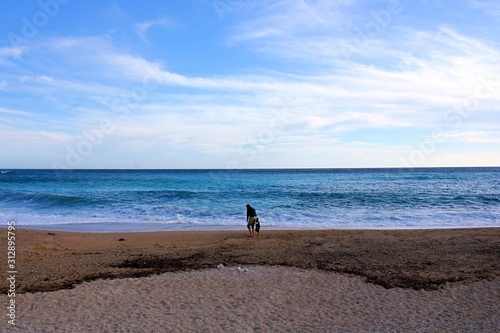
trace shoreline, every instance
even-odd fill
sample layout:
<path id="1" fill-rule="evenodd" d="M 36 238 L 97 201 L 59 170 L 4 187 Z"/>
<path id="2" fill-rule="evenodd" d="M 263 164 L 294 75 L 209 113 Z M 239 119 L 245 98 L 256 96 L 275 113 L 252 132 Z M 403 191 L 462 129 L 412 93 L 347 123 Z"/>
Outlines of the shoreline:
<path id="1" fill-rule="evenodd" d="M 16 232 L 18 278 L 17 293 L 44 292 L 72 288 L 82 283 L 95 280 L 151 276 L 167 272 L 188 271 L 213 268 L 222 263 L 226 266 L 281 266 L 324 271 L 360 277 L 366 282 L 388 288 L 396 288 L 433 290 L 451 284 L 498 280 L 500 276 L 500 228 L 398 229 L 354 229 L 264 230 L 260 237 L 248 238 L 246 230 L 215 230 L 193 231 L 178 230 L 142 232 L 86 233 L 25 229 L 18 226 Z M 0 288 L 3 295 L 7 290 L 7 283 L 3 275 Z M 6 262 L 7 253 L 1 253 L 1 261 Z M 1 232 L 7 235 L 7 230 L 2 227 Z"/>
<path id="2" fill-rule="evenodd" d="M 16 225 L 16 229 L 21 229 L 39 231 L 73 233 L 90 233 L 103 234 L 126 233 L 161 232 L 173 232 L 178 231 L 195 232 L 218 231 L 245 231 L 245 224 L 237 225 L 227 225 L 222 227 L 215 225 L 204 226 L 202 225 L 194 225 L 190 227 L 183 225 L 178 227 L 170 224 L 154 223 L 132 223 L 110 222 L 122 225 L 134 227 L 140 226 L 143 229 L 103 230 L 109 228 L 110 223 L 80 223 L 33 225 Z M 397 227 L 334 227 L 330 228 L 320 227 L 316 228 L 306 227 L 302 228 L 292 227 L 269 227 L 266 225 L 265 231 L 329 231 L 333 230 L 352 231 L 390 231 L 435 230 L 490 229 L 500 228 L 500 226 L 483 225 L 467 226 L 433 226 L 425 227 L 419 226 L 411 227 L 407 226 Z M 164 225 L 164 228 L 153 228 L 158 225 Z M 97 230 L 92 230 L 91 227 L 98 227 Z M 6 227 L 0 226 L 0 231 Z"/>

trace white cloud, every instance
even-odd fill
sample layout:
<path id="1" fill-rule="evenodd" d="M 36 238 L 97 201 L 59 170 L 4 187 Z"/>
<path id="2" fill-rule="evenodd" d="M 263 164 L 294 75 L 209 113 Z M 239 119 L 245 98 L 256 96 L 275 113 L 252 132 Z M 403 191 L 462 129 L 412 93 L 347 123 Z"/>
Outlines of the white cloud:
<path id="1" fill-rule="evenodd" d="M 35 116 L 35 114 L 31 112 L 24 111 L 0 107 L 0 113 L 14 115 L 27 117 L 31 117 Z"/>
<path id="2" fill-rule="evenodd" d="M 433 32 L 394 26 L 391 34 L 375 37 L 347 57 L 342 48 L 353 43 L 351 35 L 345 33 L 344 23 L 349 26 L 349 16 L 346 12 L 354 2 L 306 1 L 287 2 L 279 1 L 260 9 L 257 4 L 250 4 L 252 15 L 239 11 L 242 20 L 237 22 L 230 39 L 233 47 L 244 47 L 283 64 L 273 71 L 257 70 L 251 75 L 236 71 L 231 75 L 205 75 L 180 72 L 167 59 L 149 58 L 136 51 L 118 47 L 110 37 L 76 37 L 39 39 L 26 50 L 0 49 L 0 60 L 8 59 L 10 67 L 17 65 L 19 72 L 10 72 L 9 78 L 0 85 L 43 101 L 29 112 L 0 107 L 0 115 L 22 117 L 46 113 L 51 117 L 34 132 L 15 131 L 6 125 L 6 133 L 20 133 L 26 136 L 26 142 L 45 143 L 55 151 L 81 136 L 84 131 L 95 127 L 103 119 L 110 118 L 117 129 L 106 138 L 111 156 L 115 156 L 112 147 L 140 155 L 142 151 L 165 151 L 177 156 L 184 150 L 210 156 L 223 162 L 234 158 L 243 165 L 250 162 L 257 166 L 292 166 L 349 166 L 358 165 L 381 166 L 397 165 L 405 150 L 399 146 L 375 144 L 366 137 L 354 138 L 354 142 L 346 143 L 343 134 L 363 129 L 385 130 L 388 135 L 406 128 L 431 133 L 433 128 L 440 125 L 444 114 L 456 105 L 474 97 L 481 77 L 500 78 L 500 51 L 494 43 L 462 34 L 446 25 Z M 493 107 L 500 96 L 496 93 L 491 96 L 489 105 L 481 103 L 468 118 L 476 122 L 465 132 L 445 133 L 450 140 L 479 144 L 498 143 L 498 135 L 480 130 L 485 126 L 500 121 Z M 145 39 L 152 26 L 169 24 L 164 20 L 142 22 L 136 25 L 136 32 Z M 286 109 L 287 119 L 274 129 L 270 125 L 275 113 Z M 23 125 L 17 118 L 9 126 Z M 116 104 L 128 110 L 121 115 Z M 23 63 L 25 57 L 38 60 Z M 255 152 L 260 158 L 249 161 Z M 50 146 L 57 142 L 61 147 Z"/>
<path id="3" fill-rule="evenodd" d="M 489 167 L 496 166 L 500 165 L 500 153 L 492 151 L 478 150 L 474 151 L 466 150 L 468 151 L 456 152 L 447 152 L 439 153 L 434 156 L 430 157 L 424 166 L 454 166 L 469 167 L 473 166 L 482 167 Z"/>
<path id="4" fill-rule="evenodd" d="M 135 24 L 136 31 L 140 38 L 145 41 L 148 41 L 147 36 L 148 30 L 153 27 L 156 26 L 162 26 L 164 27 L 168 25 L 168 20 L 164 18 L 155 20 L 149 21 L 147 21 L 140 23 Z"/>
<path id="5" fill-rule="evenodd" d="M 469 0 L 469 4 L 470 3 L 472 7 L 482 9 L 488 14 L 494 16 L 500 16 L 500 3 L 497 2 L 499 1 L 493 0 L 494 1 L 488 0 Z"/>
<path id="6" fill-rule="evenodd" d="M 271 2 L 263 1 L 253 3 L 253 6 L 246 6 L 246 9 L 253 14 L 249 19 L 244 20 L 233 29 L 234 33 L 230 40 L 233 42 L 240 42 L 272 37 L 285 37 L 296 34 L 307 34 L 308 32 L 317 31 L 318 27 L 332 31 L 339 31 L 348 22 L 349 18 L 342 10 L 348 7 L 356 1 L 345 0 L 341 1 L 318 0 L 312 1 L 301 0 L 292 2 L 288 1 L 280 0 Z"/>
<path id="7" fill-rule="evenodd" d="M 23 54 L 24 50 L 22 47 L 16 46 L 18 47 L 6 47 L 0 48 L 0 65 L 7 65 L 11 64 L 13 60 L 20 59 Z"/>
<path id="8" fill-rule="evenodd" d="M 443 137 L 462 142 L 476 144 L 481 144 L 500 143 L 500 133 L 496 132 L 474 131 L 469 131 L 467 132 L 453 132 L 443 133 Z"/>
<path id="9" fill-rule="evenodd" d="M 395 68 L 385 68 L 359 63 L 337 63 L 335 68 L 323 68 L 323 72 L 291 76 L 278 73 L 263 72 L 259 74 L 217 77 L 211 76 L 204 77 L 188 76 L 167 70 L 162 62 L 149 60 L 118 51 L 105 39 L 91 39 L 92 44 L 99 46 L 97 52 L 94 47 L 88 48 L 89 39 L 79 40 L 78 39 L 50 41 L 50 46 L 55 45 L 51 54 L 62 59 L 70 58 L 75 54 L 80 54 L 75 63 L 68 67 L 71 77 L 82 77 L 85 81 L 80 83 L 42 75 L 33 77 L 46 87 L 51 82 L 58 89 L 70 88 L 81 89 L 88 92 L 93 89 L 107 95 L 114 95 L 113 86 L 105 85 L 97 81 L 97 74 L 85 79 L 81 73 L 81 69 L 92 68 L 91 72 L 100 74 L 101 81 L 107 77 L 121 80 L 112 84 L 123 86 L 127 81 L 129 89 L 150 83 L 154 90 L 163 90 L 170 85 L 194 89 L 246 92 L 245 94 L 259 94 L 267 96 L 274 94 L 286 94 L 322 100 L 327 103 L 356 105 L 363 97 L 368 103 L 402 105 L 407 106 L 408 102 L 423 105 L 436 105 L 445 106 L 457 102 L 472 90 L 477 79 L 477 73 L 489 73 L 496 72 L 500 61 L 497 50 L 477 41 L 445 29 L 438 35 L 423 34 L 408 50 L 421 49 L 425 38 L 430 45 L 440 45 L 446 42 L 454 47 L 435 51 L 433 56 L 420 57 L 407 51 L 398 51 L 386 44 L 392 62 L 400 65 Z M 293 50 L 288 50 L 290 54 L 294 54 Z M 89 78 L 97 82 L 88 82 Z"/>
<path id="10" fill-rule="evenodd" d="M 116 50 L 107 41 L 94 39 L 94 43 L 104 46 L 89 59 L 98 72 L 104 71 L 129 80 L 129 84 L 125 85 L 121 82 L 110 85 L 76 75 L 72 80 L 59 79 L 51 75 L 22 76 L 23 89 L 33 89 L 48 95 L 55 92 L 59 95 L 70 94 L 85 99 L 93 98 L 101 104 L 101 111 L 85 108 L 76 111 L 78 123 L 91 125 L 94 119 L 99 119 L 111 112 L 121 129 L 117 133 L 127 142 L 134 142 L 135 146 L 154 146 L 168 144 L 179 146 L 193 145 L 208 153 L 227 152 L 235 147 L 226 142 L 244 143 L 248 135 L 243 124 L 253 123 L 255 128 L 259 119 L 265 119 L 270 110 L 268 102 L 275 99 L 280 106 L 280 99 L 290 99 L 289 111 L 293 115 L 288 124 L 289 134 L 301 135 L 303 142 L 309 142 L 307 137 L 314 133 L 328 135 L 322 140 L 337 145 L 339 133 L 352 131 L 362 128 L 387 128 L 428 126 L 441 117 L 445 110 L 473 93 L 474 84 L 465 80 L 465 84 L 456 85 L 465 79 L 473 78 L 472 69 L 457 71 L 441 69 L 430 60 L 412 58 L 419 66 L 412 70 L 396 71 L 359 64 L 352 64 L 339 72 L 326 72 L 322 75 L 307 76 L 274 74 L 244 75 L 229 77 L 190 77 L 165 70 L 162 63 L 149 61 L 141 57 L 122 53 Z M 152 86 L 146 90 L 146 95 L 137 100 L 127 98 L 136 107 L 131 107 L 129 120 L 121 120 L 111 106 L 115 96 L 127 96 L 143 86 L 145 78 L 151 79 Z M 65 54 L 86 53 L 86 43 L 77 39 L 55 42 L 56 48 L 62 58 Z M 171 95 L 169 86 L 183 87 L 189 90 L 184 94 Z M 230 100 L 220 98 L 219 91 L 229 93 Z M 81 56 L 82 65 L 86 68 L 86 58 Z M 192 104 L 195 99 L 200 99 L 200 104 Z M 239 93 L 231 96 L 230 91 Z M 320 144 L 316 140 L 310 144 Z"/>
<path id="11" fill-rule="evenodd" d="M 17 129 L 13 129 L 5 126 L 1 126 L 0 137 L 1 146 L 3 151 L 18 150 L 19 148 L 26 153 L 27 150 L 31 151 L 40 149 L 40 147 L 52 148 L 71 139 L 71 137 L 64 133 L 52 132 L 41 130 Z"/>

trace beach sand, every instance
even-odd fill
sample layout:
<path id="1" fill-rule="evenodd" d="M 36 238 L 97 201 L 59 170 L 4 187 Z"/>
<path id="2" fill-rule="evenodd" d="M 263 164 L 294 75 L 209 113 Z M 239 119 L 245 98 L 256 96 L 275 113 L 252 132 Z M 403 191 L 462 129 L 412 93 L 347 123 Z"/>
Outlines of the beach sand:
<path id="1" fill-rule="evenodd" d="M 16 230 L 16 262 L 18 273 L 16 279 L 16 327 L 8 326 L 6 314 L 0 322 L 0 329 L 15 332 L 310 332 L 496 332 L 500 326 L 500 228 L 481 229 L 403 230 L 340 230 L 264 231 L 260 237 L 249 238 L 244 231 L 179 231 L 146 233 L 96 234 L 25 230 Z M 3 269 L 0 283 L 2 308 L 6 311 L 8 283 Z M 7 262 L 5 247 L 0 260 Z M 214 268 L 221 263 L 226 266 L 221 269 Z"/>

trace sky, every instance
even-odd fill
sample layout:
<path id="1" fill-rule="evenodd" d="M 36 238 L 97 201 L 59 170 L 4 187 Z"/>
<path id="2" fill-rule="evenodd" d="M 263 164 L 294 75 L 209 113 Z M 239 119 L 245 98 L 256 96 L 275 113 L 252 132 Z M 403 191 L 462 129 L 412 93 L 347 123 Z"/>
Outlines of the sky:
<path id="1" fill-rule="evenodd" d="M 401 167 L 500 166 L 500 3 L 496 0 L 335 0 L 299 0 L 293 1 L 229 0 L 137 1 L 26 0 L 2 2 L 0 16 L 0 168 L 84 169 L 89 168 L 152 169 L 199 169 Z"/>

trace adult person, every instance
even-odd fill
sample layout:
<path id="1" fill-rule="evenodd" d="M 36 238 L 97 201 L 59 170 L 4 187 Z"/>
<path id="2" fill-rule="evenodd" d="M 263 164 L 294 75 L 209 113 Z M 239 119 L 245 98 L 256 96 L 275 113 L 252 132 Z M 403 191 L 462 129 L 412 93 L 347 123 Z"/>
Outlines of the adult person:
<path id="1" fill-rule="evenodd" d="M 256 212 L 256 210 L 249 204 L 246 205 L 247 211 L 247 228 L 251 237 L 253 237 L 255 234 L 255 223 L 258 218 Z"/>

